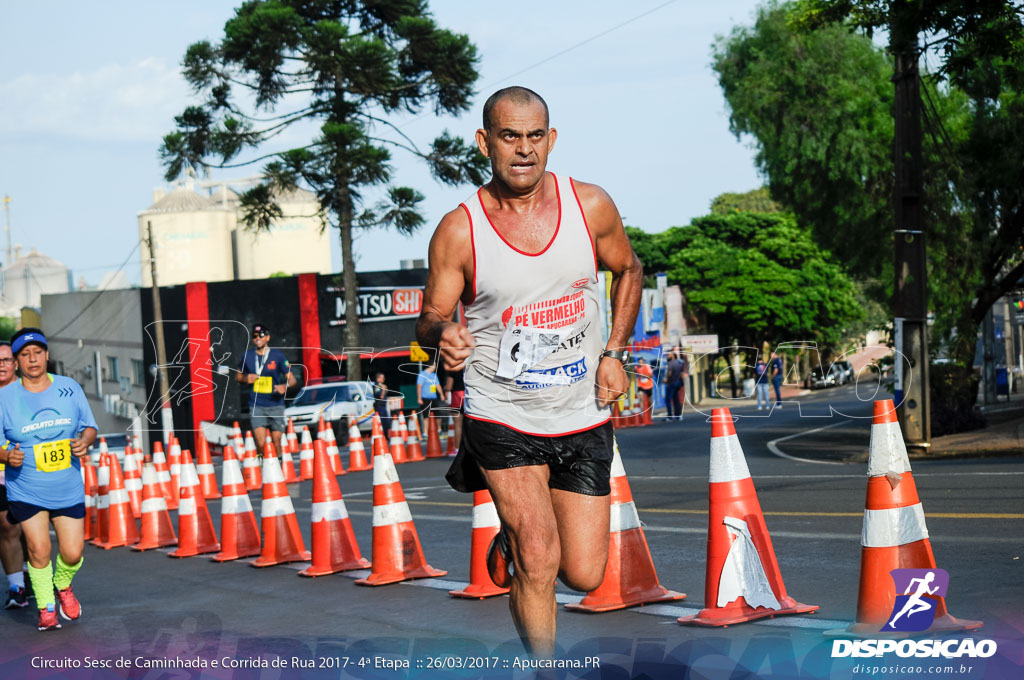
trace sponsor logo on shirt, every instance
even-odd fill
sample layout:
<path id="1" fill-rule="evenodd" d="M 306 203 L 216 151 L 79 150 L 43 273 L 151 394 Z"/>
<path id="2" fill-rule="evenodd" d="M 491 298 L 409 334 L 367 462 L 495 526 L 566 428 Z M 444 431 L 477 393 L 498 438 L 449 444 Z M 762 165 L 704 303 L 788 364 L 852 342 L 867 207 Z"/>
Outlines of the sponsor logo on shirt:
<path id="1" fill-rule="evenodd" d="M 510 306 L 502 313 L 502 324 L 507 327 L 510 323 L 515 326 L 527 326 L 551 329 L 560 328 L 571 325 L 581 320 L 585 313 L 586 302 L 583 296 L 583 291 L 579 290 L 561 297 L 532 303 L 522 306 Z"/>
<path id="2" fill-rule="evenodd" d="M 59 417 L 59 415 L 53 408 L 47 408 L 41 410 L 32 416 L 32 422 L 23 426 L 20 431 L 22 435 L 33 435 L 40 441 L 45 441 L 56 435 L 66 427 L 72 424 L 72 419 L 65 417 Z"/>
<path id="3" fill-rule="evenodd" d="M 534 390 L 576 383 L 584 379 L 587 373 L 586 357 L 574 362 L 547 369 L 528 370 L 515 380 L 516 387 L 525 390 Z"/>

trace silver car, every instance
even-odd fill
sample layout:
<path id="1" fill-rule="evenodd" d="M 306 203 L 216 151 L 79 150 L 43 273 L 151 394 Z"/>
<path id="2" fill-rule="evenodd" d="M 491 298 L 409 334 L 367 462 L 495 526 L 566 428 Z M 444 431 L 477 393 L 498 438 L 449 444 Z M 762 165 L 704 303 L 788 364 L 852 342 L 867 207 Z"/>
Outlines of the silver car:
<path id="1" fill-rule="evenodd" d="M 374 411 L 374 401 L 371 385 L 366 382 L 346 381 L 313 383 L 304 387 L 285 410 L 285 417 L 292 419 L 297 432 L 305 425 L 315 434 L 318 422 L 321 417 L 327 422 L 335 425 L 336 436 L 347 432 L 349 418 L 355 418 L 361 431 L 369 431 L 372 427 L 372 418 Z"/>

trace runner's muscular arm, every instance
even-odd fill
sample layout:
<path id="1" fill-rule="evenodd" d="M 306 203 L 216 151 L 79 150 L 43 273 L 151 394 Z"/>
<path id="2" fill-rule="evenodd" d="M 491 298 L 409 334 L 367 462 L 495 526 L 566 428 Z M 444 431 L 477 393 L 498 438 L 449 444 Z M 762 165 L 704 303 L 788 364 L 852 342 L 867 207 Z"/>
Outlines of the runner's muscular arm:
<path id="1" fill-rule="evenodd" d="M 609 195 L 598 186 L 573 180 L 573 184 L 582 207 L 595 247 L 597 258 L 612 274 L 611 292 L 612 314 L 612 324 L 606 349 L 617 350 L 627 348 L 640 305 L 642 286 L 642 265 L 633 250 L 624 229 L 618 210 Z M 606 357 L 599 363 L 597 377 L 599 407 L 603 407 L 625 392 L 630 382 L 620 361 Z"/>
<path id="2" fill-rule="evenodd" d="M 417 322 L 416 331 L 418 340 L 423 348 L 438 348 L 441 360 L 448 371 L 461 370 L 475 343 L 467 329 L 460 324 L 450 321 L 460 299 L 467 300 L 472 293 L 473 269 L 471 226 L 465 210 L 460 207 L 443 217 L 431 240 L 429 248 L 429 270 L 421 314 Z"/>

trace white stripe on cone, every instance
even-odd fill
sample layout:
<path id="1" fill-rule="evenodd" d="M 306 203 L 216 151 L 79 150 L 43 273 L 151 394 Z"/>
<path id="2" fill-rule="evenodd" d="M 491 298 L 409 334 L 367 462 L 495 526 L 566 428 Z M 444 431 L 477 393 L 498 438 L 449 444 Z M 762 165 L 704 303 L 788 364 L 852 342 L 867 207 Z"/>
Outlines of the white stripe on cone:
<path id="1" fill-rule="evenodd" d="M 911 506 L 877 510 L 865 509 L 862 533 L 862 547 L 897 547 L 929 538 L 922 504 L 918 503 Z"/>
<path id="2" fill-rule="evenodd" d="M 888 422 L 872 424 L 870 442 L 868 468 L 868 476 L 883 476 L 890 472 L 898 474 L 911 471 L 909 459 L 903 437 L 898 422 Z"/>
<path id="3" fill-rule="evenodd" d="M 108 491 L 108 495 L 107 496 L 109 504 L 122 504 L 130 502 L 129 496 L 127 490 L 123 489 L 113 489 Z"/>
<path id="4" fill-rule="evenodd" d="M 489 501 L 488 502 L 474 506 L 472 517 L 472 529 L 478 529 L 485 528 L 500 527 L 500 520 L 493 502 Z"/>
<path id="5" fill-rule="evenodd" d="M 314 523 L 322 521 L 334 521 L 348 519 L 349 516 L 345 505 L 341 499 L 316 503 L 312 503 L 311 510 L 311 521 Z"/>
<path id="6" fill-rule="evenodd" d="M 196 500 L 190 497 L 188 498 L 181 498 L 179 501 L 178 513 L 179 517 L 183 515 L 193 515 L 197 513 Z"/>
<path id="7" fill-rule="evenodd" d="M 141 512 L 145 513 L 165 511 L 167 510 L 166 500 L 161 496 L 152 498 L 148 498 L 142 501 L 141 506 Z"/>
<path id="8" fill-rule="evenodd" d="M 614 504 L 610 506 L 610 531 L 611 533 L 637 529 L 641 526 L 637 511 L 634 502 L 630 502 Z"/>
<path id="9" fill-rule="evenodd" d="M 281 497 L 263 499 L 261 503 L 261 517 L 276 517 L 295 513 L 290 497 L 286 495 Z"/>
<path id="10" fill-rule="evenodd" d="M 241 514 L 251 512 L 253 509 L 247 494 L 236 495 L 222 496 L 221 510 L 222 514 Z"/>
<path id="11" fill-rule="evenodd" d="M 407 503 L 403 501 L 401 502 L 378 506 L 374 506 L 373 511 L 373 527 L 386 526 L 408 522 L 413 522 L 411 512 Z"/>
<path id="12" fill-rule="evenodd" d="M 746 604 L 753 608 L 762 607 L 774 610 L 782 609 L 775 596 L 766 574 L 757 549 L 752 540 L 747 523 L 740 519 L 726 516 L 723 520 L 734 539 L 722 569 L 717 600 L 717 607 L 722 607 L 742 596 Z"/>
<path id="13" fill-rule="evenodd" d="M 392 457 L 390 453 L 385 453 L 377 456 L 373 469 L 373 486 L 398 482 L 399 480 Z"/>
<path id="14" fill-rule="evenodd" d="M 237 460 L 226 461 L 222 471 L 222 486 L 237 485 L 244 485 L 245 481 Z"/>
<path id="15" fill-rule="evenodd" d="M 720 437 L 712 437 L 710 441 L 710 468 L 709 483 L 730 482 L 750 478 L 750 474 L 736 434 Z"/>

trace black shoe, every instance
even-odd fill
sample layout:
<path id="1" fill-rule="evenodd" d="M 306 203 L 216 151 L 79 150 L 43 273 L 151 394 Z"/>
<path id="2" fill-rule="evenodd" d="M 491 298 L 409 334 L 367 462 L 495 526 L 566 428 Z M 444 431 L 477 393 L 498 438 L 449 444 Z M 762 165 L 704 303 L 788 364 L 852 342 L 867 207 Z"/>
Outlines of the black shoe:
<path id="1" fill-rule="evenodd" d="M 27 606 L 28 602 L 28 598 L 26 590 L 24 587 L 19 587 L 21 588 L 9 590 L 8 594 L 9 596 L 4 607 L 7 609 L 23 608 Z"/>
<path id="2" fill-rule="evenodd" d="M 512 563 L 511 550 L 508 537 L 503 527 L 492 541 L 487 554 L 487 567 L 490 578 L 497 587 L 506 588 L 511 585 L 512 577 Z"/>

